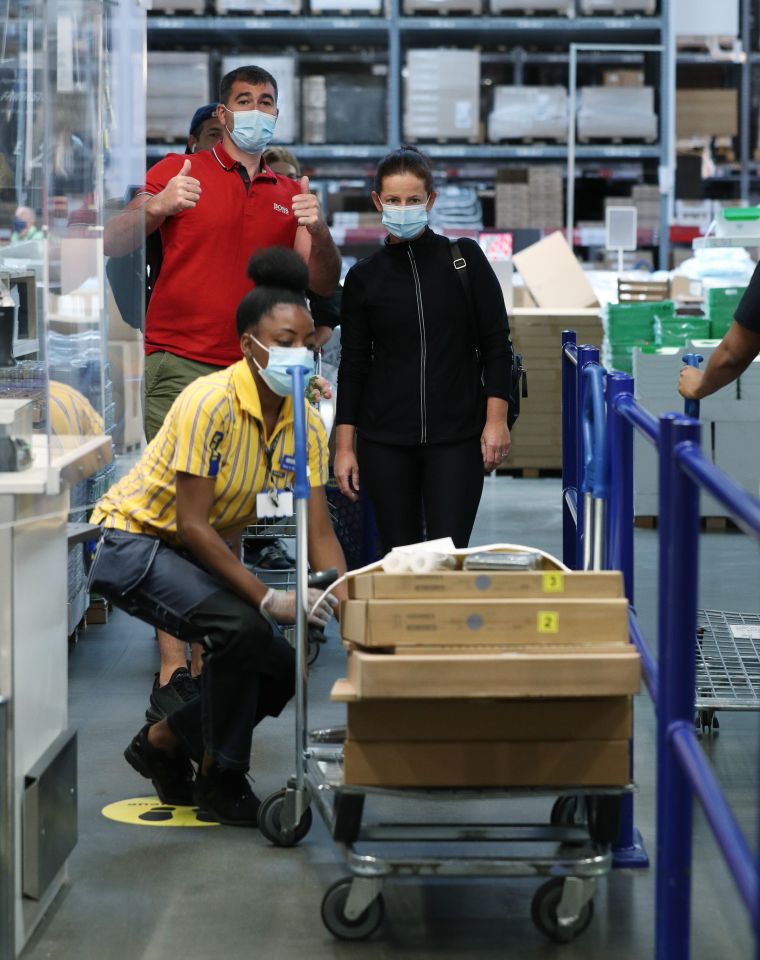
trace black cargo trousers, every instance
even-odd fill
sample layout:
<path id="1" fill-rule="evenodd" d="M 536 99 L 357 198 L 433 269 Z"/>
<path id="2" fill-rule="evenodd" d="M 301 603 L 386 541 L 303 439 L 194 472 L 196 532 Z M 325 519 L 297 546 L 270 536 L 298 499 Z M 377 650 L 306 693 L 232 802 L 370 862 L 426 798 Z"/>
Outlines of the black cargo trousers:
<path id="1" fill-rule="evenodd" d="M 295 653 L 285 638 L 261 613 L 202 569 L 190 555 L 175 549 L 154 537 L 104 528 L 90 572 L 90 586 L 127 613 L 184 641 L 200 643 L 204 648 L 200 696 L 169 716 L 168 725 L 197 763 L 205 749 L 222 768 L 246 771 L 249 766 L 253 728 L 266 716 L 278 716 L 295 692 Z"/>

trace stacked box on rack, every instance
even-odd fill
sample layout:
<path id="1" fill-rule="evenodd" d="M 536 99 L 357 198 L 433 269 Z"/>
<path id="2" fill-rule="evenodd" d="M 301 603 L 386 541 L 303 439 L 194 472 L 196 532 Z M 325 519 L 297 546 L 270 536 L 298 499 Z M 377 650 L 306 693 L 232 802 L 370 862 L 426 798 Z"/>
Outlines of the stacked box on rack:
<path id="1" fill-rule="evenodd" d="M 637 87 L 644 86 L 644 70 L 618 69 L 614 70 L 607 70 L 603 72 L 603 86 L 626 87 L 632 86 Z"/>
<path id="2" fill-rule="evenodd" d="M 522 13 L 531 14 L 541 12 L 545 12 L 561 14 L 568 16 L 573 16 L 575 9 L 575 0 L 490 0 L 490 11 L 495 14 L 504 13 Z"/>
<path id="3" fill-rule="evenodd" d="M 387 94 L 385 78 L 376 76 L 336 74 L 332 75 L 317 75 L 304 78 L 302 82 L 302 135 L 305 143 L 355 143 L 369 144 L 384 143 L 386 139 L 386 126 Z"/>
<path id="4" fill-rule="evenodd" d="M 576 330 L 578 343 L 600 343 L 602 328 L 598 309 L 554 311 L 534 309 L 517 309 L 510 314 L 510 329 L 515 350 L 523 355 L 523 361 L 528 372 L 529 396 L 522 400 L 520 418 L 512 434 L 512 447 L 506 466 L 512 468 L 558 469 L 562 467 L 561 419 L 561 336 L 564 329 Z"/>
<path id="5" fill-rule="evenodd" d="M 301 14 L 303 7 L 302 0 L 215 0 L 217 14 L 229 13 L 254 14 L 287 13 L 294 15 Z M 254 57 L 252 62 L 256 62 Z"/>
<path id="6" fill-rule="evenodd" d="M 686 347 L 689 341 L 695 339 L 710 339 L 710 322 L 706 317 L 684 316 L 664 317 L 656 316 L 654 324 L 654 337 L 657 347 Z"/>
<path id="7" fill-rule="evenodd" d="M 675 307 L 673 301 L 651 302 L 608 304 L 603 315 L 604 329 L 603 352 L 602 362 L 605 367 L 623 372 L 632 373 L 632 356 L 634 348 L 655 344 L 655 319 L 666 322 L 673 320 Z"/>
<path id="8" fill-rule="evenodd" d="M 480 57 L 478 51 L 445 49 L 419 49 L 407 51 L 407 73 L 404 96 L 404 135 L 410 139 L 452 139 L 477 140 L 480 134 Z"/>
<path id="9" fill-rule="evenodd" d="M 656 140 L 658 132 L 657 116 L 654 107 L 654 91 L 652 87 L 627 87 L 594 86 L 581 88 L 579 92 L 579 105 L 577 117 L 577 132 L 579 139 L 613 139 L 620 138 L 650 141 Z"/>
<path id="10" fill-rule="evenodd" d="M 561 225 L 563 218 L 563 171 L 560 166 L 533 166 L 504 168 L 497 171 L 495 224 L 496 228 L 519 229 L 556 229 Z"/>
<path id="11" fill-rule="evenodd" d="M 342 613 L 341 627 L 348 654 L 347 679 L 336 682 L 332 698 L 348 703 L 347 739 L 344 754 L 345 783 L 394 787 L 484 787 L 582 785 L 622 785 L 629 780 L 630 695 L 638 691 L 640 666 L 627 635 L 627 607 L 619 573 L 565 573 L 554 569 L 541 572 L 462 571 L 400 576 L 373 574 L 353 579 Z"/>
<path id="12" fill-rule="evenodd" d="M 656 0 L 579 0 L 579 12 L 584 15 L 605 14 L 612 13 L 618 15 L 629 13 L 642 13 L 650 16 L 656 12 Z"/>
<path id="13" fill-rule="evenodd" d="M 199 106 L 209 102 L 211 98 L 209 62 L 209 54 L 201 52 L 168 52 L 148 51 L 146 118 L 146 135 L 148 139 L 170 141 L 186 141 L 190 119 Z"/>
<path id="14" fill-rule="evenodd" d="M 326 142 L 327 111 L 327 92 L 326 77 L 322 75 L 303 77 L 301 84 L 302 116 L 302 138 L 304 143 L 311 144 L 320 144 Z"/>
<path id="15" fill-rule="evenodd" d="M 309 4 L 310 12 L 314 14 L 329 13 L 343 13 L 348 11 L 357 13 L 380 14 L 383 12 L 383 0 L 309 0 Z"/>
<path id="16" fill-rule="evenodd" d="M 566 87 L 560 86 L 495 86 L 494 91 L 493 108 L 488 118 L 488 139 L 493 142 L 505 140 L 544 138 L 559 140 L 567 140 L 568 112 L 568 99 Z"/>
<path id="17" fill-rule="evenodd" d="M 206 11 L 206 0 L 153 0 L 150 8 L 153 13 L 161 13 L 174 14 L 180 12 L 189 12 L 195 14 L 204 14 Z"/>
<path id="18" fill-rule="evenodd" d="M 254 64 L 269 72 L 277 80 L 278 92 L 277 104 L 279 112 L 272 143 L 292 143 L 298 139 L 299 121 L 298 98 L 298 87 L 296 77 L 296 58 L 292 56 L 263 56 L 251 54 L 242 56 L 227 56 L 222 59 L 222 72 L 225 74 L 239 67 Z"/>
<path id="19" fill-rule="evenodd" d="M 605 197 L 605 210 L 611 206 L 633 206 L 637 212 L 637 228 L 644 230 L 658 230 L 660 226 L 661 205 L 659 188 L 655 186 L 643 185 L 636 185 L 629 196 L 619 197 Z"/>
<path id="20" fill-rule="evenodd" d="M 678 139 L 688 139 L 692 137 L 735 137 L 738 133 L 738 89 L 678 89 L 676 97 L 676 135 Z"/>
<path id="21" fill-rule="evenodd" d="M 738 286 L 736 287 L 708 287 L 705 292 L 706 307 L 707 315 L 711 325 L 710 337 L 714 339 L 722 339 L 731 325 L 737 308 L 747 287 Z"/>
<path id="22" fill-rule="evenodd" d="M 466 12 L 480 16 L 483 12 L 483 0 L 403 0 L 403 10 L 404 14 L 425 13 L 433 13 Z"/>

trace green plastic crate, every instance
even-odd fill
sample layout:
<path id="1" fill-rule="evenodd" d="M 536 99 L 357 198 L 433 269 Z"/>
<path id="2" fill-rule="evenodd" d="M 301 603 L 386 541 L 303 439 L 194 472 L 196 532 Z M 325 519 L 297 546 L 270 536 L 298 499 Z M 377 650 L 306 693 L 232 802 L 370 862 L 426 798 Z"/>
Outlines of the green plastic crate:
<path id="1" fill-rule="evenodd" d="M 689 340 L 696 339 L 706 339 L 710 337 L 711 329 L 711 321 L 705 318 L 693 317 L 680 317 L 667 320 L 655 319 L 655 339 L 658 346 L 667 347 L 677 347 L 686 346 Z"/>
<path id="2" fill-rule="evenodd" d="M 732 318 L 745 291 L 746 286 L 734 286 L 730 287 L 707 288 L 705 297 L 707 313 L 710 320 L 721 319 L 730 314 Z"/>

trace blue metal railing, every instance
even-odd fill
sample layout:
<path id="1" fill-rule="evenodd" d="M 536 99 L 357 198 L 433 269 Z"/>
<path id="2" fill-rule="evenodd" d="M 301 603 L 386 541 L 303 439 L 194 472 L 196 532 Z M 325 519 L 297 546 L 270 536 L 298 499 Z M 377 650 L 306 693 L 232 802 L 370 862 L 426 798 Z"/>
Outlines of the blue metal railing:
<path id="1" fill-rule="evenodd" d="M 694 728 L 698 578 L 699 490 L 703 488 L 724 505 L 744 531 L 760 540 L 760 503 L 706 458 L 700 447 L 701 427 L 693 418 L 673 413 L 656 419 L 633 399 L 633 377 L 620 373 L 609 373 L 605 385 L 609 489 L 605 546 L 605 567 L 622 571 L 630 605 L 630 638 L 641 654 L 643 677 L 657 711 L 657 801 L 656 960 L 688 960 L 690 949 L 691 876 L 693 825 L 693 796 L 699 801 L 752 922 L 756 940 L 756 958 L 760 960 L 760 868 L 701 747 Z M 633 434 L 637 429 L 659 452 L 659 538 L 658 661 L 652 653 L 637 622 L 633 600 Z M 576 346 L 574 332 L 562 333 L 563 401 L 575 394 L 575 402 L 563 406 L 563 451 L 577 450 L 563 475 L 563 505 L 570 503 L 580 481 L 579 466 L 584 460 L 589 429 L 578 429 L 578 411 L 586 408 L 577 398 L 583 394 L 585 376 L 578 376 L 590 362 L 598 366 L 598 350 Z M 566 560 L 583 553 L 583 527 L 571 525 L 569 512 L 564 523 Z M 618 845 L 623 847 L 633 834 L 632 807 L 627 812 Z M 686 361 L 698 365 L 697 357 Z"/>

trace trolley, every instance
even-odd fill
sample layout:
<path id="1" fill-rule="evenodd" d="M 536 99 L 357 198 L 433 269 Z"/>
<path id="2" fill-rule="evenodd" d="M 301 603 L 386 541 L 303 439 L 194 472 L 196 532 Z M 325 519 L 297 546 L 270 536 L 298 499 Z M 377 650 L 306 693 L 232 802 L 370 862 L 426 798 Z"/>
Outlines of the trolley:
<path id="1" fill-rule="evenodd" d="M 718 710 L 760 710 L 760 615 L 701 609 L 697 611 L 697 647 L 695 705 L 696 711 L 695 726 L 704 733 L 719 731 Z M 698 420 L 700 415 L 699 401 L 686 400 L 684 413 Z M 702 356 L 695 354 L 685 354 L 682 362 L 697 368 L 703 360 Z"/>
<path id="2" fill-rule="evenodd" d="M 360 940 L 371 936 L 381 925 L 384 913 L 382 886 L 388 877 L 544 877 L 532 900 L 532 920 L 552 940 L 569 943 L 591 923 L 596 880 L 610 871 L 612 863 L 610 846 L 618 832 L 621 795 L 633 788 L 570 788 L 555 802 L 549 823 L 462 823 L 443 817 L 440 822 L 385 822 L 368 825 L 363 822 L 365 797 L 433 801 L 450 810 L 464 801 L 488 801 L 543 796 L 556 797 L 561 788 L 500 790 L 428 789 L 420 790 L 355 787 L 344 784 L 341 748 L 324 743 L 329 731 L 320 731 L 320 744 L 308 734 L 307 599 L 308 578 L 306 544 L 308 509 L 303 404 L 294 403 L 296 478 L 295 484 L 297 625 L 296 636 L 295 771 L 285 788 L 266 797 L 259 810 L 259 828 L 267 840 L 284 848 L 301 842 L 311 827 L 313 806 L 323 819 L 334 841 L 342 848 L 349 875 L 332 884 L 323 897 L 321 913 L 326 928 L 339 939 Z M 303 396 L 303 367 L 292 368 L 294 397 Z M 582 823 L 577 822 L 580 807 L 586 808 Z"/>

